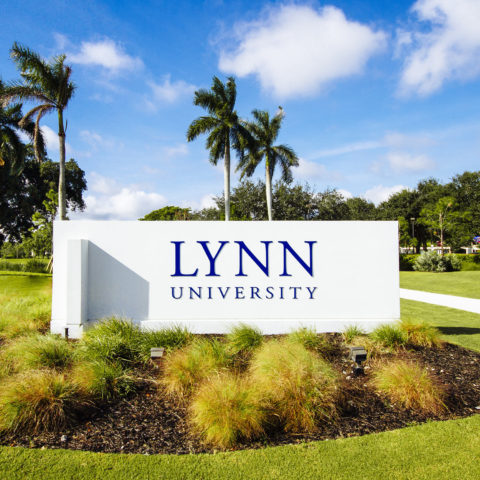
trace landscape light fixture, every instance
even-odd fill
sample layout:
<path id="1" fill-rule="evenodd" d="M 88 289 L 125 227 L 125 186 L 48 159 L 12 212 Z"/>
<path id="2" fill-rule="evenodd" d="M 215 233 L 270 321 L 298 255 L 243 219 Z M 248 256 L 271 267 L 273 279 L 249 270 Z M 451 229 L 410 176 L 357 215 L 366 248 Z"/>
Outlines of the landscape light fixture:
<path id="1" fill-rule="evenodd" d="M 350 347 L 350 353 L 349 357 L 355 364 L 354 370 L 354 375 L 358 376 L 364 373 L 364 369 L 361 364 L 367 359 L 367 352 L 364 347 Z"/>
<path id="2" fill-rule="evenodd" d="M 164 353 L 165 349 L 162 347 L 152 347 L 150 351 L 150 357 L 153 362 L 158 365 L 162 360 Z"/>

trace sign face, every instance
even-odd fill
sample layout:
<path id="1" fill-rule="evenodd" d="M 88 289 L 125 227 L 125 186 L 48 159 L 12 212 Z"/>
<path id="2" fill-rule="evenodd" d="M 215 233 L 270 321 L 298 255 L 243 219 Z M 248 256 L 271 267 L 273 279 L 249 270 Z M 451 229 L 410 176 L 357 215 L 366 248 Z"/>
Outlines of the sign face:
<path id="1" fill-rule="evenodd" d="M 54 223 L 54 258 L 52 331 L 78 337 L 84 327 L 103 317 L 114 315 L 127 317 L 147 328 L 154 329 L 181 323 L 195 333 L 226 333 L 232 325 L 241 322 L 259 327 L 265 334 L 286 333 L 301 326 L 313 327 L 318 331 L 342 331 L 346 326 L 355 324 L 370 330 L 380 323 L 395 321 L 399 318 L 398 222 L 283 222 L 208 222 L 178 221 L 164 222 L 69 221 Z"/>

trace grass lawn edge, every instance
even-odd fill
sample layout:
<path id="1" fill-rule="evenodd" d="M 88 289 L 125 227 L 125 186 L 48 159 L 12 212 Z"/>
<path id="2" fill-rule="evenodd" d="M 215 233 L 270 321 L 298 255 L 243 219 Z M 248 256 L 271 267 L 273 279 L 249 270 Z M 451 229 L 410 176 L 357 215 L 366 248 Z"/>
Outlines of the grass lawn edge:
<path id="1" fill-rule="evenodd" d="M 311 479 L 428 479 L 435 478 L 464 479 L 480 477 L 480 414 L 464 419 L 428 423 L 380 433 L 348 438 L 233 452 L 177 456 L 172 455 L 111 454 L 66 450 L 37 450 L 18 447 L 0 447 L 0 477 L 10 480 L 31 479 L 43 480 L 74 479 L 82 480 L 137 479 L 264 479 L 268 478 Z"/>

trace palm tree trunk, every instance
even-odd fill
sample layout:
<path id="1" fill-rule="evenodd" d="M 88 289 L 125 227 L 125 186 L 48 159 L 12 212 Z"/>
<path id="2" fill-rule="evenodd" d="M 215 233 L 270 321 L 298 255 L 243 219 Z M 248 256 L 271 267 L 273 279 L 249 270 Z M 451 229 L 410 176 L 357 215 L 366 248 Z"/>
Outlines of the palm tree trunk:
<path id="1" fill-rule="evenodd" d="M 266 162 L 265 160 L 266 166 L 266 199 L 267 205 L 268 221 L 272 221 L 273 217 L 272 212 L 272 195 L 271 174 L 268 156 L 266 156 Z"/>
<path id="2" fill-rule="evenodd" d="M 225 208 L 225 221 L 230 221 L 230 144 L 229 137 L 228 133 L 225 144 L 224 163 L 224 186 Z"/>
<path id="3" fill-rule="evenodd" d="M 58 196 L 58 200 L 59 216 L 60 220 L 66 220 L 66 198 L 65 175 L 65 134 L 63 122 L 63 111 L 59 109 L 58 112 L 58 121 L 59 125 L 58 129 L 59 143 L 59 173 Z"/>

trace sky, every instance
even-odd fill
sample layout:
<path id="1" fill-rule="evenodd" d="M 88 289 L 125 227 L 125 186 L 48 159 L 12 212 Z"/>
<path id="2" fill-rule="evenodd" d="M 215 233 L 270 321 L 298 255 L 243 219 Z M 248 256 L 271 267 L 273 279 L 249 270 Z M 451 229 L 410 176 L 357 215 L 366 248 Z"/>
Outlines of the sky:
<path id="1" fill-rule="evenodd" d="M 55 0 L 44 1 L 0 1 L 0 77 L 5 81 L 18 79 L 18 72 L 8 54 L 14 41 L 22 43 L 47 58 L 65 52 L 77 90 L 67 109 L 67 158 L 74 158 L 87 175 L 86 212 L 71 215 L 75 219 L 136 219 L 157 208 L 172 204 L 197 209 L 213 205 L 212 197 L 223 194 L 223 167 L 209 164 L 204 137 L 187 143 L 185 133 L 191 121 L 205 112 L 192 104 L 195 89 L 210 87 L 214 74 L 224 80 L 232 74 L 237 81 L 237 111 L 242 118 L 251 118 L 252 109 L 269 110 L 273 115 L 281 105 L 286 113 L 278 141 L 292 146 L 300 160 L 293 172 L 295 181 L 322 190 L 335 187 L 346 197 L 359 195 L 377 203 L 404 188 L 413 188 L 421 179 L 433 177 L 445 182 L 464 170 L 480 170 L 480 0 L 423 0 L 413 1 L 355 0 L 293 2 L 172 0 L 168 1 L 83 0 L 79 2 Z M 55 114 L 44 118 L 42 128 L 47 140 L 49 157 L 58 160 Z M 233 173 L 232 186 L 238 185 L 239 174 Z M 261 168 L 253 179 L 264 177 Z"/>

